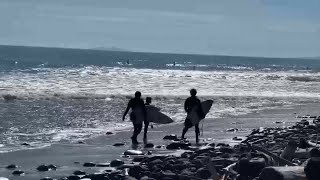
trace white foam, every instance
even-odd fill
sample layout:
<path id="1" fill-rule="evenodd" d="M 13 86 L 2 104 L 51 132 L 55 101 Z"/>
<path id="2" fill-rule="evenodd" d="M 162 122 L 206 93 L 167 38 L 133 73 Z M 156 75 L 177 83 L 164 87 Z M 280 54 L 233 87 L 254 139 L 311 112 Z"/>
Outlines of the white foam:
<path id="1" fill-rule="evenodd" d="M 67 69 L 69 68 L 38 68 L 42 70 L 37 73 L 23 73 L 25 72 L 12 73 L 0 77 L 0 81 L 2 81 L 2 88 L 0 94 L 11 94 L 23 97 L 46 97 L 54 94 L 99 95 L 131 95 L 136 90 L 140 90 L 145 94 L 150 95 L 175 96 L 188 95 L 189 88 L 198 88 L 199 95 L 210 96 L 242 96 L 275 97 L 315 97 L 319 99 L 320 95 L 317 90 L 320 88 L 319 73 L 299 72 L 265 72 L 243 71 L 239 72 L 229 71 L 196 71 L 139 69 L 129 68 L 113 68 L 88 66 L 90 67 Z"/>

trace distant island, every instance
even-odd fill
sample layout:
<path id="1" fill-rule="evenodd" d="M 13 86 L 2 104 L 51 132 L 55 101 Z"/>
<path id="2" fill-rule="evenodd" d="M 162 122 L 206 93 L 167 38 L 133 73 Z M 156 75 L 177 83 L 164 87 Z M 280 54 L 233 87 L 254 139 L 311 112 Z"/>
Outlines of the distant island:
<path id="1" fill-rule="evenodd" d="M 113 46 L 108 48 L 106 47 L 100 47 L 92 48 L 92 50 L 97 50 L 108 51 L 112 51 L 127 52 L 131 52 L 129 50 L 116 47 Z"/>

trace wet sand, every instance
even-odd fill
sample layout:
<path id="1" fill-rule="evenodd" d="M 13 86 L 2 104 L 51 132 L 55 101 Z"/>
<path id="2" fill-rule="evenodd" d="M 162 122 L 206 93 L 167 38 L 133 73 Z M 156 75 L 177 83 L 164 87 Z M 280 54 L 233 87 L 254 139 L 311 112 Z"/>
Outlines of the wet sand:
<path id="1" fill-rule="evenodd" d="M 26 150 L 0 154 L 0 177 L 6 177 L 12 180 L 31 180 L 40 179 L 45 177 L 58 178 L 71 175 L 76 170 L 82 170 L 88 173 L 100 172 L 111 167 L 96 168 L 83 167 L 83 163 L 87 162 L 102 163 L 108 163 L 114 159 L 122 159 L 129 162 L 131 159 L 122 157 L 124 151 L 133 148 L 130 141 L 131 129 L 128 130 L 120 132 L 116 132 L 112 135 L 106 135 L 84 141 L 84 144 L 56 144 L 42 149 Z M 235 117 L 228 117 L 216 119 L 205 119 L 203 125 L 203 135 L 200 137 L 202 142 L 222 142 L 234 144 L 240 141 L 233 141 L 232 138 L 237 136 L 242 139 L 251 132 L 252 128 L 263 127 L 275 127 L 290 126 L 302 119 L 294 118 L 298 115 L 319 115 L 320 104 L 306 104 L 297 106 L 278 108 L 280 109 L 272 109 Z M 172 125 L 155 126 L 153 129 L 149 129 L 149 136 L 148 141 L 156 145 L 168 145 L 171 141 L 165 141 L 161 138 L 168 134 L 176 134 L 180 136 L 183 125 L 180 123 Z M 154 154 L 173 153 L 176 151 L 166 150 L 164 146 L 161 148 L 152 148 L 144 149 L 142 143 L 138 148 L 145 152 L 150 151 Z M 12 176 L 13 170 L 9 170 L 4 167 L 10 164 L 17 164 L 19 168 L 25 172 L 25 176 Z M 57 171 L 39 172 L 35 169 L 42 164 L 53 164 L 57 166 Z M 195 146 L 194 131 L 194 127 L 188 131 L 186 136 L 191 142 Z M 124 142 L 125 146 L 113 147 L 113 143 Z M 142 142 L 142 134 L 140 134 L 138 141 Z M 200 123 L 200 129 L 202 126 Z"/>

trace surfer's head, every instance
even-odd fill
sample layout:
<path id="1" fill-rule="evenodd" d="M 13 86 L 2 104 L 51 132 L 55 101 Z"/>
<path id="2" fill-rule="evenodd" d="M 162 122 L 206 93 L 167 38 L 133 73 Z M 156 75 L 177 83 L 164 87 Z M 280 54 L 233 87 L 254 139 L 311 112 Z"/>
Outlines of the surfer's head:
<path id="1" fill-rule="evenodd" d="M 140 98 L 141 96 L 141 92 L 140 91 L 136 91 L 135 94 L 135 98 Z"/>
<path id="2" fill-rule="evenodd" d="M 146 103 L 151 104 L 152 98 L 150 97 L 146 97 Z"/>
<path id="3" fill-rule="evenodd" d="M 191 97 L 192 96 L 196 96 L 197 92 L 196 89 L 191 89 L 190 92 Z"/>

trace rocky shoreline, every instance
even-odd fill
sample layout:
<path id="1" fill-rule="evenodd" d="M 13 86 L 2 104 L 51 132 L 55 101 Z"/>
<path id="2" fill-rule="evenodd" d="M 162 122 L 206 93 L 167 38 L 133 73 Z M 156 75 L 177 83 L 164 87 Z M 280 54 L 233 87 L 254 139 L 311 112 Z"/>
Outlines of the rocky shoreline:
<path id="1" fill-rule="evenodd" d="M 83 166 L 89 169 L 99 168 L 100 171 L 96 173 L 88 173 L 79 169 L 69 176 L 55 178 L 61 180 L 108 180 L 137 179 L 146 180 L 159 179 L 164 180 L 205 179 L 238 179 L 245 180 L 258 179 L 262 180 L 269 179 L 307 179 L 309 180 L 320 179 L 319 172 L 320 162 L 320 152 L 317 147 L 318 141 L 319 124 L 320 120 L 315 117 L 302 120 L 289 127 L 281 127 L 253 129 L 244 141 L 239 141 L 238 145 L 232 146 L 222 143 L 216 144 L 209 141 L 197 146 L 193 145 L 188 141 L 178 139 L 176 135 L 170 135 L 163 137 L 164 141 L 169 141 L 168 146 L 150 144 L 146 144 L 142 151 L 131 149 L 124 152 L 122 158 L 114 160 L 109 163 L 97 163 L 89 162 L 83 163 Z M 24 172 L 19 170 L 19 166 L 13 164 L 6 167 L 14 176 L 23 176 Z M 36 168 L 39 171 L 55 171 L 58 167 L 54 165 L 41 165 Z M 156 153 L 158 149 L 166 149 L 176 153 L 162 154 Z M 47 177 L 40 180 L 49 180 L 54 178 Z M 0 180 L 5 180 L 8 178 L 0 177 Z M 121 143 L 114 146 L 123 146 Z"/>

